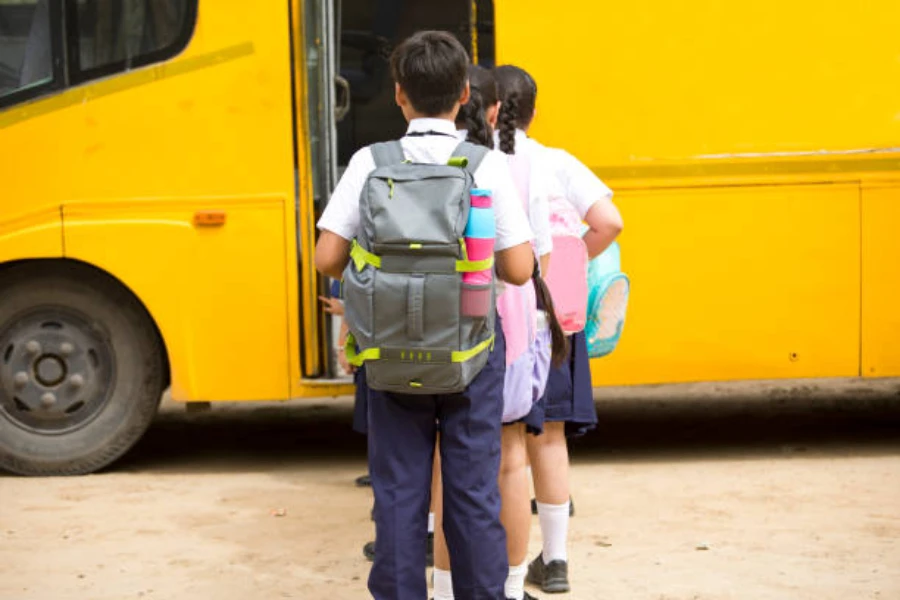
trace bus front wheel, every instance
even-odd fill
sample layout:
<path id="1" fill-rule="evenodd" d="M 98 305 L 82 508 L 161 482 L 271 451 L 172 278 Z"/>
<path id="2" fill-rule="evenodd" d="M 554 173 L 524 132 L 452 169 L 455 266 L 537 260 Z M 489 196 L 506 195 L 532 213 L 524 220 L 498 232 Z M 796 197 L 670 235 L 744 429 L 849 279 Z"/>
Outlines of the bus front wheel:
<path id="1" fill-rule="evenodd" d="M 75 475 L 93 472 L 110 464 L 134 445 L 146 430 L 156 413 L 165 378 L 164 351 L 154 325 L 140 303 L 124 288 L 109 277 L 76 264 L 56 263 L 36 268 L 32 265 L 15 266 L 1 273 L 0 284 L 0 468 L 22 475 Z"/>

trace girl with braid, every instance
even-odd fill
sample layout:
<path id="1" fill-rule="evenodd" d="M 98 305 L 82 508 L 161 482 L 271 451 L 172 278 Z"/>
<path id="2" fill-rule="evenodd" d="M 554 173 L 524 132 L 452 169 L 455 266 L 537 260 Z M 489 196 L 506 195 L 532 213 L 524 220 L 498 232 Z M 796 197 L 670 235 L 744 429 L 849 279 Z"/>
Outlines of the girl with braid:
<path id="1" fill-rule="evenodd" d="M 470 84 L 470 101 L 461 107 L 456 119 L 458 135 L 461 139 L 493 149 L 494 145 L 494 133 L 500 108 L 497 84 L 492 72 L 486 68 L 471 64 L 468 68 L 468 73 Z"/>
<path id="2" fill-rule="evenodd" d="M 570 508 L 569 461 L 566 437 L 581 435 L 594 428 L 597 420 L 593 397 L 585 334 L 581 332 L 569 336 L 567 355 L 562 363 L 551 368 L 545 393 L 541 401 L 544 414 L 544 435 L 527 437 L 527 443 L 543 540 L 542 552 L 528 567 L 528 581 L 548 593 L 569 592 L 568 561 L 566 549 Z M 584 222 L 590 228 L 583 236 L 589 257 L 595 257 L 608 247 L 622 229 L 621 215 L 611 201 L 612 192 L 588 169 L 566 152 L 547 148 L 526 135 L 534 117 L 537 89 L 536 81 L 523 69 L 513 66 L 501 66 L 495 70 L 502 106 L 499 117 L 499 149 L 508 154 L 525 154 L 547 166 L 553 173 L 562 195 L 551 199 L 551 222 L 558 224 L 574 223 L 577 228 Z M 575 219 L 562 218 L 566 211 L 576 211 Z M 581 235 L 580 231 L 566 231 L 571 234 Z"/>

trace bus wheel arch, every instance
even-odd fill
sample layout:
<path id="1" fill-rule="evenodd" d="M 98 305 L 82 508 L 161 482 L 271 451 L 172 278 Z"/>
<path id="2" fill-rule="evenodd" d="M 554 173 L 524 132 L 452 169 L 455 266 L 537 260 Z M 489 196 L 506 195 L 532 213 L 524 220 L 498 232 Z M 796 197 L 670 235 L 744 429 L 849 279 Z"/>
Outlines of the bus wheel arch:
<path id="1" fill-rule="evenodd" d="M 97 471 L 119 458 L 139 440 L 154 417 L 162 392 L 169 383 L 169 361 L 163 338 L 149 311 L 129 288 L 107 272 L 82 262 L 62 259 L 16 261 L 0 266 L 0 355 L 0 468 L 24 475 L 73 475 Z"/>

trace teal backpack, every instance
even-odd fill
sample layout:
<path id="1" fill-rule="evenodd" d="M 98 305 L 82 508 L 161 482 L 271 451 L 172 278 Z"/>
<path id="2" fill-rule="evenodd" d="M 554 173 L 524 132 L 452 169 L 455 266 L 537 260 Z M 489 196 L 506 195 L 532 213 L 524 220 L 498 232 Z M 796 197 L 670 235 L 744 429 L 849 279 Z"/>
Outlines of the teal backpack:
<path id="1" fill-rule="evenodd" d="M 621 336 L 624 325 L 630 288 L 630 281 L 627 275 L 621 272 L 620 249 L 616 241 L 611 246 L 588 263 L 588 291 L 587 320 L 585 331 L 589 356 L 595 358 L 606 356 L 615 349 Z"/>

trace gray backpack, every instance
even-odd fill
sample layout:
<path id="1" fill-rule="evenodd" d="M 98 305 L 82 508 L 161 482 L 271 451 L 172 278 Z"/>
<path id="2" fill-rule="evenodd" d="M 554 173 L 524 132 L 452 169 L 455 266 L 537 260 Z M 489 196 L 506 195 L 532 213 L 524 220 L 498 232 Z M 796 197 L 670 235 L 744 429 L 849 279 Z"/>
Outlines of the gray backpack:
<path id="1" fill-rule="evenodd" d="M 360 198 L 360 233 L 351 245 L 351 260 L 344 272 L 343 285 L 346 319 L 350 329 L 346 351 L 349 363 L 359 366 L 364 364 L 368 386 L 375 390 L 412 394 L 461 393 L 482 369 L 493 346 L 495 320 L 493 283 L 477 286 L 480 293 L 491 294 L 490 308 L 484 316 L 468 317 L 461 312 L 462 273 L 492 269 L 493 257 L 484 261 L 467 261 L 463 237 L 470 209 L 470 191 L 474 186 L 473 174 L 488 150 L 465 141 L 458 146 L 448 164 L 415 164 L 405 160 L 399 140 L 371 145 L 376 168 L 368 177 Z"/>

